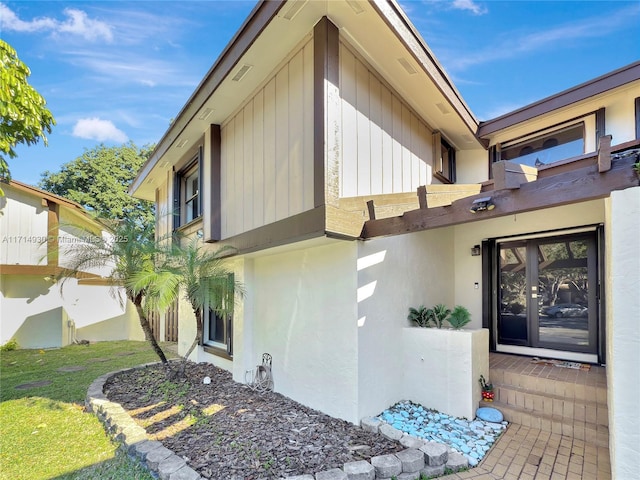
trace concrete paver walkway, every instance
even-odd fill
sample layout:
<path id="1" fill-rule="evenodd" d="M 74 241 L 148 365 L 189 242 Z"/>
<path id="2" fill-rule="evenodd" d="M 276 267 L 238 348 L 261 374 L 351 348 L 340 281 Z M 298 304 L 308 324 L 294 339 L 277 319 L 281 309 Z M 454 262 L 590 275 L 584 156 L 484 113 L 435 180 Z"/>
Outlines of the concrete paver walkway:
<path id="1" fill-rule="evenodd" d="M 582 440 L 512 423 L 481 463 L 475 469 L 446 476 L 440 478 L 448 480 L 469 479 L 482 480 L 610 480 L 611 472 L 608 448 L 591 445 Z"/>

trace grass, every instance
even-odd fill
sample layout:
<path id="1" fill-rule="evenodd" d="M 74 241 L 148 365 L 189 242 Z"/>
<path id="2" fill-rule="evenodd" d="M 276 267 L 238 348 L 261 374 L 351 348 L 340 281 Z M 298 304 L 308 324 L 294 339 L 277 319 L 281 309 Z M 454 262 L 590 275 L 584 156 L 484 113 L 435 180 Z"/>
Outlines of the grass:
<path id="1" fill-rule="evenodd" d="M 145 469 L 121 453 L 105 433 L 102 425 L 94 415 L 84 413 L 83 406 L 88 387 L 97 377 L 105 373 L 157 360 L 155 354 L 146 342 L 119 341 L 82 345 L 75 345 L 53 350 L 27 350 L 3 351 L 0 355 L 0 480 L 69 480 L 73 479 L 92 480 L 149 480 L 153 478 Z M 50 385 L 27 389 L 15 389 L 18 385 L 41 380 L 51 381 Z M 82 366 L 84 370 L 72 372 L 58 372 L 59 367 Z"/>

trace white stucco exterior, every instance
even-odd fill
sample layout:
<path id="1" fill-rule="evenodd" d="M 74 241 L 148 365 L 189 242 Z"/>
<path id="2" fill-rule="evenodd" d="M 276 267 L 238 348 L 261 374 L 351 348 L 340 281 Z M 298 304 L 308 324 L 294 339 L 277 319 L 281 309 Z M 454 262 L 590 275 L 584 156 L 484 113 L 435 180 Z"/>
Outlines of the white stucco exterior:
<path id="1" fill-rule="evenodd" d="M 640 316 L 640 257 L 638 253 L 640 246 L 640 186 L 622 191 L 613 192 L 606 203 L 606 239 L 607 361 L 608 405 L 612 478 L 622 479 L 633 478 L 638 474 L 637 461 L 640 456 L 640 387 Z"/>

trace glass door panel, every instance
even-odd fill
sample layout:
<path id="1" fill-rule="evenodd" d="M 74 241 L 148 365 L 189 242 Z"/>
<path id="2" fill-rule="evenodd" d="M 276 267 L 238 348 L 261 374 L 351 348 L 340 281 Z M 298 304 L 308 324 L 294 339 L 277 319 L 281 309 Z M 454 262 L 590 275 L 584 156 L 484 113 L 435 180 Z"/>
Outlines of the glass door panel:
<path id="1" fill-rule="evenodd" d="M 499 339 L 501 343 L 516 345 L 528 345 L 527 306 L 528 302 L 527 277 L 528 272 L 527 265 L 526 242 L 510 243 L 501 244 L 499 250 L 499 259 L 500 291 L 498 321 Z"/>
<path id="2" fill-rule="evenodd" d="M 589 320 L 593 294 L 590 290 L 590 285 L 596 282 L 590 282 L 589 257 L 593 254 L 594 244 L 587 238 L 573 239 L 569 239 L 537 244 L 537 267 L 538 301 L 539 307 L 537 312 L 536 339 L 538 344 L 551 348 L 559 348 L 575 350 L 591 349 L 593 339 L 590 330 L 591 324 Z M 596 312 L 592 312 L 593 319 Z"/>

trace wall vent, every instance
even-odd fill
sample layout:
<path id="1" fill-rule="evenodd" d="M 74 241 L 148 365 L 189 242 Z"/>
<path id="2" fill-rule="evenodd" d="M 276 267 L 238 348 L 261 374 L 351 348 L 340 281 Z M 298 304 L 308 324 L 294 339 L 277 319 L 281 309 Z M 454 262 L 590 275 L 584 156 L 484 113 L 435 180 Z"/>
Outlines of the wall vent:
<path id="1" fill-rule="evenodd" d="M 397 60 L 404 69 L 411 75 L 413 75 L 417 73 L 417 71 L 413 66 L 406 58 L 402 57 L 397 59 Z"/>
<path id="2" fill-rule="evenodd" d="M 435 104 L 437 107 L 441 112 L 441 113 L 445 115 L 451 113 L 451 112 L 447 107 L 447 106 L 440 102 Z"/>
<path id="3" fill-rule="evenodd" d="M 292 5 L 284 15 L 284 18 L 288 20 L 293 20 L 293 19 L 299 12 L 304 7 L 308 0 L 295 0 L 292 4 Z"/>
<path id="4" fill-rule="evenodd" d="M 346 0 L 346 2 L 356 14 L 357 15 L 358 15 L 364 12 L 364 8 L 362 6 L 362 1 L 354 0 Z"/>
<path id="5" fill-rule="evenodd" d="M 232 78 L 232 80 L 238 82 L 242 80 L 253 66 L 252 65 L 244 64 Z"/>

